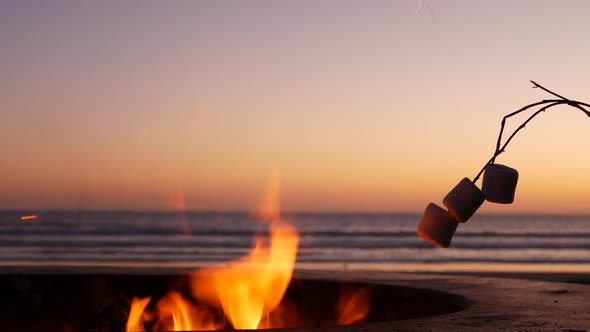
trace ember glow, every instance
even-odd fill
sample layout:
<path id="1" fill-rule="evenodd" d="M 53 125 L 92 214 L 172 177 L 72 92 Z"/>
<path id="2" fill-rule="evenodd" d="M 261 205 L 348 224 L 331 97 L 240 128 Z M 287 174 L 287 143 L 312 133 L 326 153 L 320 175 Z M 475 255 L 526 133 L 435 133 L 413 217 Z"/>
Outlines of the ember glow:
<path id="1" fill-rule="evenodd" d="M 367 316 L 370 310 L 369 293 L 369 288 L 358 288 L 356 289 L 345 289 L 341 292 L 338 309 L 338 325 L 348 325 L 363 322 Z"/>
<path id="2" fill-rule="evenodd" d="M 24 221 L 25 220 L 30 220 L 37 219 L 37 215 L 24 215 L 26 216 L 21 216 L 20 219 Z"/>
<path id="3" fill-rule="evenodd" d="M 188 299 L 176 291 L 171 291 L 157 302 L 155 311 L 147 307 L 151 298 L 133 299 L 127 325 L 127 331 L 145 331 L 144 322 L 149 322 L 155 331 L 211 330 L 225 329 L 227 324 L 236 329 L 280 328 L 287 327 L 283 322 L 288 321 L 287 316 L 296 316 L 297 312 L 290 304 L 281 307 L 283 298 L 290 283 L 296 260 L 299 241 L 299 234 L 295 228 L 280 217 L 279 204 L 279 172 L 276 168 L 272 173 L 270 184 L 260 209 L 254 214 L 262 217 L 268 223 L 269 237 L 259 236 L 255 238 L 254 245 L 248 254 L 236 260 L 220 265 L 196 271 L 190 277 L 190 288 L 194 299 Z M 337 307 L 337 325 L 343 325 L 357 323 L 364 320 L 369 310 L 367 289 L 360 289 L 353 292 L 343 292 Z M 217 312 L 223 312 L 225 320 L 219 318 Z"/>

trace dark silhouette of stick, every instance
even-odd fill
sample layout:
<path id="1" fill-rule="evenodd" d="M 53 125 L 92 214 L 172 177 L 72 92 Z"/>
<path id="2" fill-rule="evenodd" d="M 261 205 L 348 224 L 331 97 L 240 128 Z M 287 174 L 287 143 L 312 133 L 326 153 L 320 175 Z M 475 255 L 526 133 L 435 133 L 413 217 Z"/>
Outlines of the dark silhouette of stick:
<path id="1" fill-rule="evenodd" d="M 516 134 L 526 126 L 535 116 L 554 106 L 565 104 L 571 106 L 580 110 L 590 117 L 590 111 L 586 110 L 583 106 L 590 107 L 590 105 L 586 103 L 568 99 L 544 87 L 533 81 L 530 81 L 534 84 L 533 88 L 539 88 L 560 99 L 543 100 L 538 102 L 527 105 L 518 110 L 503 117 L 501 124 L 500 132 L 497 140 L 495 152 L 489 161 L 488 161 L 474 178 L 473 183 L 477 181 L 487 166 L 494 163 L 497 156 L 504 152 L 506 147 Z M 503 145 L 501 145 L 502 136 L 504 131 L 505 124 L 507 119 L 525 111 L 533 107 L 539 106 L 541 105 L 545 105 L 533 114 L 514 131 Z"/>
<path id="2" fill-rule="evenodd" d="M 531 83 L 535 84 L 533 88 L 539 88 L 561 99 L 568 101 L 569 105 L 577 108 L 584 112 L 586 115 L 590 117 L 590 112 L 585 109 L 579 105 L 583 105 L 588 106 L 588 105 L 583 103 L 572 101 L 562 96 L 551 91 L 540 85 L 534 81 L 531 80 Z"/>

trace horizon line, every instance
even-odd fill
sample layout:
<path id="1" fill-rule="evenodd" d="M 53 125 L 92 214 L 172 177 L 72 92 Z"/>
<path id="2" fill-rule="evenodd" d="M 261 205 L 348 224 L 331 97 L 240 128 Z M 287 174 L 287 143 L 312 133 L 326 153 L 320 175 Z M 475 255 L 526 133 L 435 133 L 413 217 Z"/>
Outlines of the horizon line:
<path id="1" fill-rule="evenodd" d="M 204 214 L 243 214 L 250 215 L 255 214 L 255 211 L 236 209 L 219 210 L 209 209 L 187 209 L 182 211 L 175 209 L 123 209 L 119 208 L 111 209 L 96 208 L 84 209 L 58 208 L 0 208 L 0 213 L 53 213 L 57 212 L 80 213 L 157 213 Z M 310 214 L 321 215 L 411 215 L 419 216 L 424 212 L 410 211 L 364 211 L 360 210 L 356 211 L 314 210 L 305 210 L 292 210 L 280 211 L 284 215 Z M 542 212 L 513 212 L 509 213 L 501 212 L 488 212 L 490 211 L 476 214 L 480 216 L 531 216 L 554 217 L 566 216 L 571 217 L 590 217 L 590 213 L 586 213 Z"/>

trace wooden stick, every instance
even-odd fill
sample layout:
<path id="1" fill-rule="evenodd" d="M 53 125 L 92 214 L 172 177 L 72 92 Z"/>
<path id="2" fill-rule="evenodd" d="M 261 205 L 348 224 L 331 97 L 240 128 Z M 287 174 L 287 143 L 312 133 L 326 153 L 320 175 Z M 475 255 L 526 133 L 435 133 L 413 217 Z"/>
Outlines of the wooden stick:
<path id="1" fill-rule="evenodd" d="M 497 156 L 504 152 L 506 147 L 516 134 L 526 126 L 535 116 L 554 106 L 565 104 L 571 106 L 580 110 L 590 117 L 590 111 L 586 110 L 583 106 L 590 107 L 590 105 L 586 103 L 568 99 L 544 87 L 533 81 L 530 81 L 534 84 L 534 88 L 539 88 L 560 99 L 543 100 L 538 102 L 527 105 L 503 117 L 499 134 L 496 145 L 496 148 L 494 153 L 490 160 L 488 161 L 474 178 L 473 183 L 477 181 L 487 166 L 494 163 Z M 541 105 L 545 105 L 533 114 L 514 131 L 502 146 L 501 142 L 505 126 L 506 120 L 511 117 L 521 113 L 533 107 L 539 106 Z"/>
<path id="2" fill-rule="evenodd" d="M 572 101 L 558 94 L 557 94 L 550 90 L 531 80 L 531 83 L 535 84 L 533 88 L 539 88 L 559 98 L 567 101 L 570 102 L 569 105 L 577 108 L 584 112 L 586 115 L 590 117 L 590 112 L 579 105 L 583 105 L 588 106 L 583 103 L 577 102 Z"/>

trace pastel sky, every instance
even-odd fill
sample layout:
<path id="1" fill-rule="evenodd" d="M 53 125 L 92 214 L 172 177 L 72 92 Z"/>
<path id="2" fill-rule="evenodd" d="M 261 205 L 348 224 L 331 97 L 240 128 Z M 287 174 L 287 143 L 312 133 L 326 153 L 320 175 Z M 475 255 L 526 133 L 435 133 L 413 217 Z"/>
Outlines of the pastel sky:
<path id="1" fill-rule="evenodd" d="M 79 1 L 1 1 L 0 7 L 0 209 L 167 209 L 181 205 L 190 210 L 250 210 L 262 195 L 272 164 L 281 167 L 282 205 L 285 210 L 326 211 L 380 211 L 421 212 L 430 201 L 440 204 L 448 191 L 463 177 L 473 178 L 492 154 L 502 116 L 525 105 L 551 96 L 538 89 L 531 89 L 531 79 L 570 98 L 590 102 L 590 1 L 460 1 L 424 0 L 416 16 L 417 1 L 329 0 L 205 1 L 77 2 Z M 539 116 L 516 138 L 497 162 L 516 168 L 521 174 L 514 205 L 484 204 L 483 211 L 505 213 L 590 213 L 590 119 L 578 111 L 562 106 Z M 512 130 L 523 118 L 508 123 Z"/>

